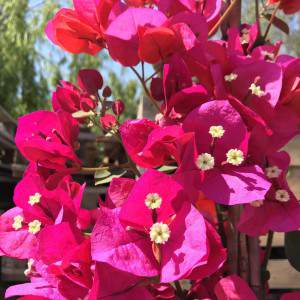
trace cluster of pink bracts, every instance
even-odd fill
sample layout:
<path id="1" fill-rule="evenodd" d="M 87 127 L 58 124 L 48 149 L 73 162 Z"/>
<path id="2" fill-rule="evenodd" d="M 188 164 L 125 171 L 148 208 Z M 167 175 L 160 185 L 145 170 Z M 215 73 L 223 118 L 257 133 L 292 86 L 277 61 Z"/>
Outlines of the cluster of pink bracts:
<path id="1" fill-rule="evenodd" d="M 286 178 L 290 160 L 289 155 L 279 150 L 300 132 L 300 59 L 279 53 L 281 42 L 257 46 L 258 28 L 257 24 L 228 29 L 228 41 L 208 40 L 208 33 L 220 18 L 221 0 L 196 1 L 192 0 L 121 1 L 117 0 L 73 0 L 75 9 L 61 9 L 49 23 L 46 32 L 51 41 L 71 53 L 97 54 L 102 48 L 107 48 L 111 57 L 125 66 L 134 66 L 140 62 L 154 64 L 162 68 L 162 77 L 153 77 L 151 81 L 151 95 L 160 109 L 155 121 L 146 119 L 132 120 L 119 124 L 116 118 L 125 110 L 122 101 L 115 101 L 112 115 L 103 110 L 98 125 L 119 135 L 130 158 L 137 166 L 147 170 L 137 179 L 116 178 L 111 181 L 105 201 L 99 201 L 100 208 L 92 211 L 80 208 L 85 186 L 73 181 L 71 175 L 82 167 L 77 155 L 79 123 L 73 116 L 79 111 L 95 111 L 99 101 L 99 92 L 103 87 L 103 79 L 96 70 L 81 70 L 78 76 L 78 87 L 63 81 L 53 95 L 53 111 L 37 111 L 20 118 L 16 138 L 16 146 L 30 163 L 14 194 L 15 207 L 0 217 L 0 254 L 19 259 L 28 259 L 28 268 L 25 272 L 31 283 L 12 286 L 7 290 L 6 297 L 19 296 L 23 299 L 86 299 L 90 300 L 163 299 L 243 299 L 252 300 L 257 298 L 244 280 L 235 275 L 226 276 L 226 249 L 221 245 L 214 205 L 245 205 L 237 228 L 252 237 L 272 231 L 286 232 L 300 228 L 300 204 L 288 186 Z M 299 1 L 281 1 L 280 8 L 287 13 L 293 13 L 300 9 Z M 178 281 L 183 279 L 190 280 L 190 289 L 179 294 Z M 173 174 L 168 175 L 158 169 L 167 165 L 175 166 Z M 292 292 L 281 299 L 298 299 L 299 295 Z M 104 98 L 110 96 L 111 92 L 107 86 L 101 93 Z M 269 1 L 270 5 L 280 1 Z"/>

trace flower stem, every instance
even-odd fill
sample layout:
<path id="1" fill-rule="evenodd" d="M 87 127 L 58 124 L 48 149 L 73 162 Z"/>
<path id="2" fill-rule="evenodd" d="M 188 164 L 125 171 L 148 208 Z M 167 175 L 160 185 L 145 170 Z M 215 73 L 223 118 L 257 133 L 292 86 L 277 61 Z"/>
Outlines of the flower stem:
<path id="1" fill-rule="evenodd" d="M 233 0 L 229 6 L 221 17 L 218 21 L 213 27 L 210 31 L 209 33 L 209 37 L 213 36 L 214 34 L 222 23 L 223 23 L 232 11 L 235 6 L 240 0 Z"/>
<path id="2" fill-rule="evenodd" d="M 134 67 L 130 67 L 133 72 L 135 73 L 143 87 L 144 90 L 147 96 L 150 100 L 154 106 L 157 110 L 159 112 L 161 112 L 161 110 L 158 104 L 154 98 L 152 96 L 147 86 L 145 81 L 140 75 Z"/>
<path id="3" fill-rule="evenodd" d="M 187 299 L 186 298 L 180 283 L 179 281 L 175 281 L 174 283 L 176 288 L 176 293 L 179 298 L 183 300 Z"/>

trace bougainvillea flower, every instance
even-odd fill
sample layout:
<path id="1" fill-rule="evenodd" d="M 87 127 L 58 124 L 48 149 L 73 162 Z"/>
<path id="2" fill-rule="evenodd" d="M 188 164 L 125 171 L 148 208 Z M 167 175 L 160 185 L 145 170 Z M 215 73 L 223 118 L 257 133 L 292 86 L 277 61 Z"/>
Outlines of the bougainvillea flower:
<path id="1" fill-rule="evenodd" d="M 266 120 L 271 116 L 280 96 L 282 85 L 282 69 L 276 64 L 264 61 L 258 61 L 241 66 L 234 69 L 231 74 L 235 74 L 233 80 L 228 79 L 227 84 L 231 90 L 233 95 L 256 112 Z"/>
<path id="2" fill-rule="evenodd" d="M 170 15 L 172 16 L 185 11 L 202 14 L 206 19 L 210 28 L 211 28 L 220 15 L 220 13 L 222 2 L 221 0 L 210 0 L 200 3 L 195 0 L 160 0 L 158 6 L 159 10 L 163 11 L 166 15 Z"/>
<path id="3" fill-rule="evenodd" d="M 133 66 L 137 64 L 140 60 L 138 55 L 139 41 L 138 32 L 139 34 L 139 28 L 145 26 L 150 27 L 148 28 L 161 26 L 166 20 L 166 16 L 162 13 L 148 8 L 129 8 L 112 21 L 106 31 L 106 36 L 108 48 L 110 54 L 113 59 L 119 61 L 122 65 L 127 66 Z"/>
<path id="4" fill-rule="evenodd" d="M 36 254 L 37 250 L 37 240 L 36 236 L 28 232 L 28 227 L 23 226 L 24 217 L 22 209 L 18 207 L 16 207 L 9 210 L 0 216 L 0 255 L 3 256 L 4 255 L 20 259 L 26 259 L 30 258 Z"/>
<path id="5" fill-rule="evenodd" d="M 99 1 L 91 0 L 73 0 L 74 10 L 64 8 L 58 11 L 51 21 L 49 21 L 45 30 L 48 37 L 52 42 L 67 51 L 75 54 L 84 53 L 95 55 L 105 47 L 105 40 L 104 33 L 106 28 L 113 19 L 125 9 L 125 5 L 116 0 L 103 0 Z"/>
<path id="6" fill-rule="evenodd" d="M 28 295 L 43 296 L 52 299 L 73 299 L 77 297 L 84 298 L 87 294 L 92 285 L 91 259 L 90 254 L 90 240 L 85 240 L 80 232 L 74 228 L 68 223 L 62 223 L 57 225 L 49 226 L 43 229 L 39 235 L 39 248 L 37 256 L 33 260 L 25 274 L 31 279 L 31 283 L 22 284 L 10 287 L 6 293 L 6 297 L 21 295 Z"/>
<path id="7" fill-rule="evenodd" d="M 91 69 L 81 69 L 78 74 L 77 81 L 79 86 L 82 90 L 87 92 L 90 95 L 97 95 L 99 90 L 102 88 L 103 84 L 103 79 L 101 75 L 97 70 Z"/>
<path id="8" fill-rule="evenodd" d="M 118 270 L 112 267 L 108 264 L 102 263 L 96 263 L 95 277 L 92 289 L 89 296 L 89 300 L 96 300 L 100 299 L 115 300 L 138 299 L 153 300 L 155 299 L 150 293 L 147 288 L 142 285 L 148 281 L 141 277 L 136 276 L 129 273 Z M 115 277 L 118 280 L 110 280 Z"/>
<path id="9" fill-rule="evenodd" d="M 257 300 L 257 298 L 254 293 L 248 285 L 243 279 L 236 275 L 231 275 L 229 276 L 224 278 L 219 281 L 216 285 L 214 289 L 216 295 L 218 300 L 242 300 L 246 299 L 253 300 Z"/>
<path id="10" fill-rule="evenodd" d="M 49 21 L 46 28 L 46 33 L 49 39 L 55 44 L 67 51 L 74 54 L 85 53 L 95 55 L 103 49 L 105 45 L 104 43 L 103 34 L 99 28 L 97 29 L 90 25 L 88 20 L 82 20 L 79 15 L 77 11 L 70 9 L 63 9 L 59 10 L 52 20 Z M 90 2 L 95 2 L 93 1 L 87 1 Z"/>
<path id="11" fill-rule="evenodd" d="M 285 14 L 293 14 L 299 11 L 300 9 L 300 5 L 299 1 L 295 0 L 269 0 L 267 1 L 267 5 L 269 5 L 278 4 L 280 1 L 280 9 L 282 9 Z"/>
<path id="12" fill-rule="evenodd" d="M 187 132 L 194 132 L 197 150 L 196 154 L 186 157 L 189 163 L 194 165 L 194 172 L 191 170 L 198 179 L 192 182 L 198 182 L 198 188 L 203 192 L 206 197 L 219 203 L 232 205 L 239 203 L 248 203 L 264 197 L 270 186 L 263 172 L 259 166 L 251 165 L 247 165 L 247 150 L 249 135 L 241 117 L 228 101 L 216 100 L 204 104 L 189 114 L 183 124 L 183 129 Z M 177 171 L 177 180 L 185 180 L 185 172 L 190 170 L 182 168 Z"/>
<path id="13" fill-rule="evenodd" d="M 262 202 L 262 201 L 255 202 L 252 204 L 246 205 L 240 219 L 238 227 L 240 231 L 252 236 L 256 236 L 265 234 L 270 230 L 278 232 L 286 232 L 296 230 L 300 227 L 300 204 L 290 189 L 286 180 L 286 177 L 290 160 L 289 155 L 285 152 L 279 152 L 267 157 L 268 165 L 265 170 L 266 174 L 272 181 L 272 186 L 266 195 L 266 200 Z M 260 197 L 256 200 L 262 200 Z"/>
<path id="14" fill-rule="evenodd" d="M 160 266 L 153 252 L 153 244 L 148 233 L 144 231 L 139 232 L 134 230 L 128 230 L 120 223 L 119 218 L 120 209 L 109 210 L 102 208 L 92 236 L 92 258 L 97 261 L 105 262 L 118 269 L 140 276 L 154 277 L 160 274 L 161 278 L 161 282 L 170 282 L 182 278 L 193 268 L 206 262 L 206 245 L 205 226 L 204 221 L 200 213 L 186 203 L 182 209 L 175 218 L 169 228 L 171 233 L 169 240 L 165 244 L 161 246 L 160 254 L 155 254 L 160 256 L 161 263 Z"/>
<path id="15" fill-rule="evenodd" d="M 54 169 L 61 169 L 66 168 L 66 162 L 76 165 L 80 165 L 80 161 L 76 156 L 75 151 L 78 147 L 77 140 L 79 129 L 78 122 L 65 112 L 36 111 L 19 118 L 19 122 L 15 140 L 17 146 L 24 157 L 30 161 L 36 162 L 43 166 Z"/>
<path id="16" fill-rule="evenodd" d="M 242 55 L 246 55 L 251 52 L 253 46 L 258 36 L 258 26 L 255 22 L 253 25 L 246 24 L 242 24 L 240 28 L 233 27 L 228 30 L 228 47 L 229 51 L 233 51 L 238 53 Z"/>
<path id="17" fill-rule="evenodd" d="M 189 141 L 193 139 L 192 134 L 185 134 L 180 126 L 176 125 L 160 127 L 150 120 L 143 119 L 141 120 L 127 121 L 121 126 L 120 130 L 123 143 L 127 152 L 135 163 L 141 167 L 152 168 L 176 162 L 179 164 L 181 161 L 187 145 Z"/>
<path id="18" fill-rule="evenodd" d="M 23 178 L 18 184 L 14 192 L 14 203 L 19 207 L 23 209 L 23 213 L 27 222 L 37 220 L 41 222 L 42 226 L 66 221 L 74 223 L 78 228 L 83 229 L 87 228 L 90 224 L 90 211 L 81 208 L 82 197 L 86 185 L 81 185 L 71 180 L 72 179 L 68 176 L 61 179 L 57 187 L 51 190 L 46 187 L 42 178 L 35 172 L 27 172 Z"/>
<path id="19" fill-rule="evenodd" d="M 207 248 L 205 223 L 201 214 L 187 202 L 182 194 L 182 187 L 168 176 L 153 170 L 145 173 L 136 183 L 122 207 L 111 210 L 102 208 L 92 235 L 92 256 L 94 260 L 107 263 L 116 268 L 140 276 L 161 276 L 161 282 L 169 282 L 184 277 L 193 268 L 206 263 L 207 257 Z M 198 234 L 193 234 L 196 229 Z M 162 229 L 162 235 L 158 234 Z M 167 185 L 170 189 L 166 190 Z"/>

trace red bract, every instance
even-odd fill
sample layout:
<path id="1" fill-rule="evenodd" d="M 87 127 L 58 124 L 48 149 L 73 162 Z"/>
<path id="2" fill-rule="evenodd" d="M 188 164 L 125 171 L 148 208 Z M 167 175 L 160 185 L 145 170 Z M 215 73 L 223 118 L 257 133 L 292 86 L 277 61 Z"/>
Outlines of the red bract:
<path id="1" fill-rule="evenodd" d="M 137 64 L 140 60 L 139 55 L 138 57 L 139 40 L 138 36 L 139 28 L 143 26 L 146 26 L 150 28 L 160 26 L 166 21 L 166 17 L 162 13 L 146 8 L 130 8 L 120 15 L 111 23 L 106 32 L 106 37 L 108 45 L 109 52 L 113 59 L 118 61 L 125 66 L 133 66 Z"/>
<path id="2" fill-rule="evenodd" d="M 198 13 L 204 15 L 211 28 L 218 18 L 220 13 L 222 2 L 221 0 L 209 0 L 201 3 L 195 0 L 160 0 L 158 4 L 159 9 L 168 15 L 175 15 L 181 12 L 187 11 L 189 12 Z"/>
<path id="3" fill-rule="evenodd" d="M 285 14 L 293 14 L 299 11 L 300 9 L 300 5 L 299 1 L 295 0 L 268 0 L 267 4 L 270 5 L 274 4 L 278 4 L 280 1 L 280 9 L 282 9 Z"/>
<path id="4" fill-rule="evenodd" d="M 232 205 L 239 203 L 248 203 L 258 199 L 263 198 L 270 186 L 263 172 L 259 166 L 247 164 L 247 151 L 249 135 L 241 117 L 227 101 L 216 100 L 206 103 L 196 109 L 188 115 L 183 124 L 183 129 L 187 132 L 195 132 L 196 152 L 192 155 L 186 156 L 180 169 L 176 173 L 177 180 L 185 182 L 187 174 L 192 177 L 196 176 L 197 179 L 193 180 L 198 187 L 207 197 L 219 203 Z"/>
<path id="5" fill-rule="evenodd" d="M 62 223 L 57 225 L 49 226 L 43 229 L 39 235 L 39 249 L 36 257 L 28 270 L 27 274 L 31 279 L 31 283 L 22 284 L 10 287 L 6 293 L 6 297 L 21 295 L 28 295 L 43 296 L 52 299 L 73 299 L 77 297 L 85 297 L 92 285 L 91 259 L 90 256 L 90 241 L 84 239 L 80 232 L 73 228 L 67 223 Z"/>
<path id="6" fill-rule="evenodd" d="M 287 184 L 286 177 L 289 165 L 289 155 L 285 152 L 280 152 L 267 157 L 268 165 L 265 169 L 265 172 L 272 182 L 272 186 L 266 195 L 266 199 L 264 202 L 260 201 L 254 203 L 246 206 L 242 215 L 238 226 L 240 231 L 247 233 L 249 235 L 256 236 L 265 234 L 270 230 L 278 232 L 286 232 L 296 230 L 300 225 L 300 205 L 294 194 L 292 192 Z"/>
<path id="7" fill-rule="evenodd" d="M 61 9 L 55 16 L 48 24 L 46 28 L 46 33 L 49 39 L 55 44 L 67 51 L 75 54 L 84 53 L 95 55 L 103 49 L 105 45 L 103 38 L 103 34 L 100 29 L 96 29 L 90 24 L 89 20 L 81 19 L 78 12 L 76 10 L 66 9 Z"/>
<path id="8" fill-rule="evenodd" d="M 19 118 L 19 124 L 15 139 L 16 144 L 21 153 L 30 161 L 38 163 L 42 166 L 52 169 L 62 169 L 67 168 L 66 164 L 70 163 L 73 165 L 80 165 L 80 161 L 76 156 L 75 151 L 78 147 L 77 142 L 77 138 L 79 130 L 77 121 L 68 114 L 64 112 L 59 112 L 37 111 Z"/>
<path id="9" fill-rule="evenodd" d="M 257 299 L 254 293 L 243 279 L 235 275 L 231 275 L 220 280 L 217 285 L 216 285 L 214 290 L 218 300 L 242 300 L 246 299 L 253 300 L 257 300 Z"/>

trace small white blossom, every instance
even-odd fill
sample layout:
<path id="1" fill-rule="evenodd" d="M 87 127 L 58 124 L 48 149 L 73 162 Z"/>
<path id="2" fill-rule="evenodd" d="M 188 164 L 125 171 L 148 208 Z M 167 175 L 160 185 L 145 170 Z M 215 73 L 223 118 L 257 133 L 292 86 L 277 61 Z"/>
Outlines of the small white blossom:
<path id="1" fill-rule="evenodd" d="M 242 164 L 244 160 L 244 155 L 242 151 L 237 149 L 232 149 L 228 151 L 226 155 L 227 157 L 227 162 L 233 165 L 238 166 Z"/>
<path id="2" fill-rule="evenodd" d="M 225 81 L 227 82 L 231 82 L 237 79 L 238 75 L 234 73 L 230 73 L 230 74 L 224 76 Z"/>
<path id="3" fill-rule="evenodd" d="M 210 154 L 208 153 L 204 153 L 200 155 L 199 155 L 197 159 L 196 160 L 196 164 L 199 169 L 203 171 L 205 171 L 209 170 L 213 168 L 215 163 L 214 157 Z"/>
<path id="4" fill-rule="evenodd" d="M 257 96 L 260 97 L 264 96 L 265 95 L 265 91 L 262 90 L 260 86 L 259 86 L 254 83 L 253 82 L 249 88 L 251 90 L 252 94 Z"/>
<path id="5" fill-rule="evenodd" d="M 42 223 L 40 221 L 36 220 L 33 221 L 28 224 L 28 232 L 34 234 L 38 233 L 41 229 L 41 227 Z"/>
<path id="6" fill-rule="evenodd" d="M 275 194 L 275 199 L 280 202 L 288 202 L 290 200 L 290 196 L 288 192 L 288 191 L 281 189 L 279 190 L 277 190 Z"/>
<path id="7" fill-rule="evenodd" d="M 22 228 L 22 223 L 24 220 L 24 218 L 20 215 L 18 215 L 13 218 L 14 222 L 13 221 L 12 227 L 16 230 L 18 230 Z"/>
<path id="8" fill-rule="evenodd" d="M 271 179 L 274 178 L 278 178 L 282 172 L 282 170 L 276 166 L 270 166 L 272 167 L 268 167 L 265 169 L 265 173 L 267 177 Z"/>
<path id="9" fill-rule="evenodd" d="M 30 196 L 28 202 L 31 206 L 35 206 L 34 205 L 39 203 L 42 196 L 42 195 L 38 193 L 34 193 L 36 194 Z"/>
<path id="10" fill-rule="evenodd" d="M 209 134 L 214 138 L 219 138 L 223 137 L 223 136 L 225 132 L 224 128 L 223 127 L 223 126 L 218 125 L 220 126 L 211 126 L 209 130 Z"/>
<path id="11" fill-rule="evenodd" d="M 160 222 L 153 224 L 150 229 L 150 237 L 151 241 L 157 244 L 164 244 L 169 240 L 170 236 L 171 233 L 168 225 L 161 222 Z"/>
<path id="12" fill-rule="evenodd" d="M 146 197 L 145 201 L 145 205 L 150 209 L 153 210 L 161 207 L 162 202 L 162 198 L 156 193 L 149 193 Z"/>

